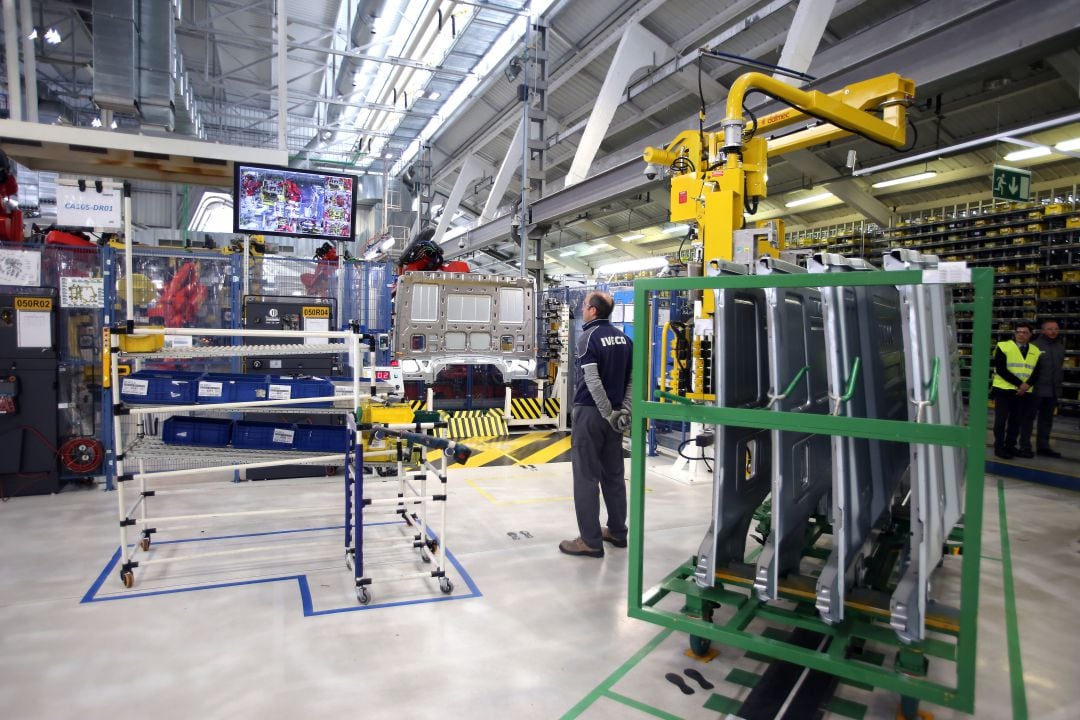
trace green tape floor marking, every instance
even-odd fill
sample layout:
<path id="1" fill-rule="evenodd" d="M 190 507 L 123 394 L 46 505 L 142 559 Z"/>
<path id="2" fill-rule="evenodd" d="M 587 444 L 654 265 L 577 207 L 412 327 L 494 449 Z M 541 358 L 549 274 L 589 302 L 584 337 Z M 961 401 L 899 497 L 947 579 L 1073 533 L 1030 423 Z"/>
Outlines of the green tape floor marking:
<path id="1" fill-rule="evenodd" d="M 615 700 L 623 704 L 664 720 L 683 720 L 679 716 L 673 715 L 615 692 L 609 690 L 602 694 L 609 699 Z"/>
<path id="2" fill-rule="evenodd" d="M 760 675 L 738 668 L 734 668 L 729 673 L 725 679 L 728 682 L 750 688 L 754 687 L 760 679 Z"/>
<path id="3" fill-rule="evenodd" d="M 566 713 L 561 720 L 572 720 L 578 717 L 599 698 L 606 695 L 610 697 L 615 694 L 610 692 L 611 688 L 624 676 L 672 633 L 673 629 L 666 629 L 661 632 L 633 656 L 617 669 L 590 693 Z"/>
<path id="4" fill-rule="evenodd" d="M 1004 601 L 1013 715 L 1014 720 L 1027 720 L 1028 714 L 1023 676 L 1015 592 L 1013 580 L 1010 545 L 1008 533 L 1005 496 L 1003 480 L 998 478 L 999 522 L 1002 552 L 1002 562 Z"/>
<path id="5" fill-rule="evenodd" d="M 704 708 L 715 712 L 727 714 L 737 713 L 741 707 L 741 703 L 734 699 L 720 694 L 714 693 L 705 703 Z"/>
<path id="6" fill-rule="evenodd" d="M 867 711 L 867 707 L 859 703 L 841 698 L 834 697 L 826 704 L 826 708 L 829 712 L 849 718 L 853 720 L 863 720 Z"/>

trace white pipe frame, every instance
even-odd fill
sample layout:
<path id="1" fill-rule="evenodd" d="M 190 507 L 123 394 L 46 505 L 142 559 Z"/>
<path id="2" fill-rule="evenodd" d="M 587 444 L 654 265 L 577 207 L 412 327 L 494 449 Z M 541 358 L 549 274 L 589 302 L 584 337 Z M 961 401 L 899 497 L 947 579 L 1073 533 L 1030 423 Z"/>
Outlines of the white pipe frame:
<path id="1" fill-rule="evenodd" d="M 196 520 L 331 512 L 339 507 L 291 507 L 276 509 L 152 517 L 147 514 L 147 481 L 156 479 L 198 476 L 205 475 L 208 469 L 241 470 L 303 464 L 339 465 L 343 463 L 343 454 L 326 454 L 298 457 L 292 454 L 279 460 L 259 461 L 180 470 L 145 472 L 143 460 L 139 459 L 139 472 L 129 475 L 124 472 L 124 455 L 120 454 L 116 461 L 117 496 L 120 531 L 120 546 L 124 561 L 121 570 L 124 575 L 140 565 L 188 561 L 193 559 L 261 551 L 265 548 L 238 548 L 222 551 L 133 561 L 141 545 L 128 546 L 128 526 L 135 526 L 149 539 L 150 525 Z M 332 352 L 348 351 L 352 368 L 352 409 L 354 415 L 360 404 L 361 346 L 359 334 L 345 331 L 278 331 L 229 330 L 202 328 L 159 328 L 139 327 L 132 335 L 171 334 L 201 336 L 296 337 L 315 337 L 343 340 L 340 351 L 335 348 Z M 264 401 L 194 406 L 169 406 L 130 408 L 130 415 L 145 415 L 157 412 L 176 412 L 184 410 L 209 410 L 235 408 L 255 408 L 267 406 L 342 400 L 342 395 L 326 398 L 301 398 L 285 401 Z M 118 333 L 110 334 L 110 364 L 112 403 L 114 408 L 121 407 L 119 364 L 121 354 Z M 125 257 L 128 319 L 133 320 L 133 297 L 131 289 L 131 238 L 128 232 L 125 238 Z M 127 481 L 137 479 L 140 484 L 140 497 L 127 509 Z M 114 443 L 123 437 L 119 413 L 113 412 Z M 130 198 L 125 196 L 125 222 L 130 224 Z M 131 518 L 136 509 L 140 511 L 138 521 Z M 274 548 L 282 547 L 282 543 L 274 543 Z"/>

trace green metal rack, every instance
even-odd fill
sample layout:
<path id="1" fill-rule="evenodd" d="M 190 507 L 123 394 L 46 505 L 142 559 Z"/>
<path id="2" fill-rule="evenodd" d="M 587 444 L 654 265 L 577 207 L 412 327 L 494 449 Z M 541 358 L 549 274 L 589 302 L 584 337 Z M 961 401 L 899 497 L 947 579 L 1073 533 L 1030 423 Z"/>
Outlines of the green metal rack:
<path id="1" fill-rule="evenodd" d="M 847 681 L 899 693 L 905 714 L 911 716 L 919 700 L 969 713 L 974 711 L 975 673 L 983 505 L 985 436 L 987 408 L 985 383 L 971 388 L 967 426 L 950 426 L 890 420 L 867 419 L 654 401 L 648 342 L 643 337 L 634 346 L 632 456 L 631 460 L 629 616 L 689 634 L 699 647 L 714 642 L 828 673 Z M 889 626 L 888 594 L 861 589 L 851 592 L 844 621 L 834 625 L 825 624 L 814 611 L 814 579 L 799 575 L 781 583 L 781 598 L 795 602 L 790 608 L 762 602 L 753 595 L 753 565 L 734 565 L 717 572 L 716 586 L 702 589 L 693 582 L 694 557 L 647 590 L 643 587 L 646 435 L 650 419 L 794 431 L 960 447 L 967 452 L 965 508 L 962 539 L 950 547 L 961 555 L 959 608 L 931 607 L 927 615 L 927 638 L 918 644 L 904 645 Z M 808 275 L 735 276 L 640 280 L 635 283 L 635 318 L 648 318 L 650 296 L 668 291 L 923 284 L 923 271 L 872 271 L 860 273 Z M 963 310 L 973 312 L 973 347 L 989 347 L 994 270 L 976 267 L 970 271 L 975 301 Z M 830 637 L 829 649 L 820 652 L 747 630 L 756 619 L 787 628 L 805 628 Z M 930 660 L 952 662 L 955 666 L 955 684 L 943 683 L 927 677 Z M 971 377 L 988 377 L 989 357 L 985 354 L 973 355 Z M 661 609 L 656 604 L 672 593 L 686 597 L 681 611 Z M 862 650 L 865 643 L 896 648 L 893 659 Z M 732 607 L 735 615 L 721 622 L 712 622 L 713 609 Z"/>

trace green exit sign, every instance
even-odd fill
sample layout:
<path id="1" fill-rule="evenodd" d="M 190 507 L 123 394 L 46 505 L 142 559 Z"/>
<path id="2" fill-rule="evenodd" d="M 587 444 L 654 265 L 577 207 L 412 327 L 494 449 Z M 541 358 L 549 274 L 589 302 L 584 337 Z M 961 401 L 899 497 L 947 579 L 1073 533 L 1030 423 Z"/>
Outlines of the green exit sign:
<path id="1" fill-rule="evenodd" d="M 1025 201 L 1030 200 L 1031 182 L 1031 171 L 996 165 L 993 167 L 992 184 L 992 197 L 999 199 Z"/>

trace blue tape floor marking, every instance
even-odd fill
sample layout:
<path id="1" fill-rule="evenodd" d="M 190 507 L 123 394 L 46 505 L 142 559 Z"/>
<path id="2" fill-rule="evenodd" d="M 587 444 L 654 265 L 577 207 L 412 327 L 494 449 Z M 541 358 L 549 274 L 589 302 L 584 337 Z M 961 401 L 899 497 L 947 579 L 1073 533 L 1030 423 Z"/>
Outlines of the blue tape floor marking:
<path id="1" fill-rule="evenodd" d="M 469 574 L 450 551 L 446 550 L 446 558 L 461 576 L 469 590 L 468 594 L 456 594 L 434 597 L 320 610 L 315 611 L 306 574 L 291 575 L 172 589 L 150 591 L 105 597 L 97 597 L 98 592 L 120 560 L 122 550 L 118 548 L 97 578 L 80 601 L 81 604 L 113 601 L 208 590 L 296 580 L 299 588 L 304 617 L 310 617 L 400 606 L 479 598 L 482 594 Z M 158 545 L 173 544 L 274 535 L 341 529 L 345 526 L 324 527 L 198 538 L 181 539 L 157 542 Z M 398 521 L 365 524 L 365 528 L 383 525 L 402 524 Z"/>
<path id="2" fill-rule="evenodd" d="M 1044 470 L 993 461 L 986 461 L 986 468 L 987 472 L 998 475 L 1070 490 L 1080 491 L 1080 477 Z"/>

